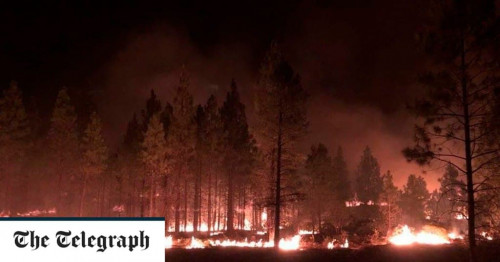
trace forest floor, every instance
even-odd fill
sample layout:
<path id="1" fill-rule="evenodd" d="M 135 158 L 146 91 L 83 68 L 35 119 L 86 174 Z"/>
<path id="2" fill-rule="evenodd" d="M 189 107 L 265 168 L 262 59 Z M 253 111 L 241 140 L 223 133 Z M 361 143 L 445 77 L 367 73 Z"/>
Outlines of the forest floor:
<path id="1" fill-rule="evenodd" d="M 466 247 L 459 245 L 452 245 L 430 246 L 421 245 L 405 247 L 401 247 L 386 245 L 384 246 L 372 246 L 359 249 L 337 249 L 333 250 L 321 249 L 312 249 L 296 251 L 275 251 L 271 249 L 247 248 L 218 248 L 196 249 L 170 249 L 166 250 L 166 262 L 197 261 L 234 261 L 238 262 L 287 261 L 293 262 L 304 261 L 330 261 L 341 262 L 348 261 L 381 262 L 385 261 L 396 262 L 444 262 L 454 262 L 469 261 L 468 253 Z M 478 247 L 478 262 L 495 261 L 500 261 L 500 242 L 493 242 L 483 244 Z"/>

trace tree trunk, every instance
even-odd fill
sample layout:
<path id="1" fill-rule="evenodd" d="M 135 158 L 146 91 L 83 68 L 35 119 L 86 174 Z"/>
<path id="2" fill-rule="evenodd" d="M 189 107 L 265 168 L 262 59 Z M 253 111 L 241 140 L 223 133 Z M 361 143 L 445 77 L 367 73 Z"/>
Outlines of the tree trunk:
<path id="1" fill-rule="evenodd" d="M 208 232 L 210 235 L 211 229 L 211 225 L 212 219 L 211 221 L 212 215 L 211 217 L 212 207 L 212 200 L 211 189 L 212 185 L 211 176 L 212 176 L 211 172 L 211 168 L 209 166 L 208 173 L 208 199 L 207 208 L 208 212 L 207 213 L 207 222 Z"/>
<path id="2" fill-rule="evenodd" d="M 227 204 L 227 231 L 231 233 L 234 229 L 234 223 L 233 225 L 234 219 L 233 221 L 234 215 L 234 204 L 233 202 L 234 198 L 233 177 L 230 171 L 227 174 L 228 183 Z"/>
<path id="3" fill-rule="evenodd" d="M 475 210 L 474 187 L 473 181 L 472 160 L 471 144 L 470 129 L 470 122 L 468 94 L 465 54 L 465 46 L 463 33 L 462 32 L 461 53 L 461 65 L 462 77 L 461 81 L 463 105 L 464 123 L 464 135 L 465 155 L 466 169 L 467 191 L 468 215 L 468 224 L 469 246 L 469 253 L 471 262 L 475 261 L 476 256 L 475 255 L 476 244 L 475 235 Z"/>
<path id="4" fill-rule="evenodd" d="M 200 197 L 201 199 L 201 175 L 202 165 L 201 156 L 199 162 L 198 166 L 198 170 L 195 181 L 195 186 L 194 191 L 195 189 L 194 199 L 193 220 L 193 231 L 198 233 L 199 223 L 201 204 Z"/>
<path id="5" fill-rule="evenodd" d="M 174 220 L 175 226 L 174 224 L 175 229 L 175 233 L 178 233 L 180 229 L 180 180 L 181 168 L 179 168 L 177 176 L 175 186 L 176 194 L 175 209 Z"/>
<path id="6" fill-rule="evenodd" d="M 183 223 L 184 227 L 184 232 L 188 231 L 187 230 L 187 213 L 188 215 L 187 209 L 187 205 L 188 201 L 187 200 L 188 196 L 188 192 L 187 179 L 184 179 L 184 202 L 183 219 L 184 219 Z"/>
<path id="7" fill-rule="evenodd" d="M 145 178 L 142 178 L 141 185 L 140 203 L 140 216 L 143 217 L 144 217 L 145 213 L 144 193 L 145 189 Z"/>
<path id="8" fill-rule="evenodd" d="M 87 177 L 88 177 L 86 172 L 85 172 L 83 180 L 82 190 L 81 193 L 80 201 L 79 212 L 79 216 L 82 217 L 83 211 L 83 207 L 85 199 L 87 186 Z"/>
<path id="9" fill-rule="evenodd" d="M 281 192 L 281 168 L 282 146 L 282 123 L 283 119 L 281 111 L 279 114 L 278 131 L 277 149 L 276 176 L 275 209 L 275 218 L 274 225 L 275 229 L 274 240 L 274 246 L 277 250 L 279 248 L 280 232 L 280 224 Z"/>
<path id="10" fill-rule="evenodd" d="M 154 176 L 151 172 L 150 177 L 150 184 L 149 209 L 149 217 L 153 217 L 154 213 L 154 207 L 153 209 L 154 203 L 154 193 L 155 195 L 154 188 L 155 190 L 154 183 Z"/>

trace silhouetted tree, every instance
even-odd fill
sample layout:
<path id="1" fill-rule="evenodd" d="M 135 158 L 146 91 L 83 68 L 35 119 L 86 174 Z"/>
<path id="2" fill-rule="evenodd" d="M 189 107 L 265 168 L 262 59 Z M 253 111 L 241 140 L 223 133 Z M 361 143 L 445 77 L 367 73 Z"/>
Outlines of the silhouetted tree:
<path id="1" fill-rule="evenodd" d="M 171 127 L 169 131 L 168 143 L 172 154 L 172 166 L 174 174 L 175 206 L 175 213 L 174 217 L 175 221 L 175 232 L 179 232 L 180 226 L 181 192 L 181 185 L 184 184 L 184 227 L 186 227 L 187 219 L 187 184 L 189 172 L 189 164 L 193 156 L 194 150 L 195 134 L 194 111 L 193 98 L 189 91 L 189 79 L 184 69 L 181 73 L 172 105 L 173 109 Z"/>
<path id="2" fill-rule="evenodd" d="M 227 181 L 227 206 L 226 210 L 227 216 L 227 231 L 231 232 L 234 228 L 234 205 L 235 189 L 238 186 L 244 185 L 244 181 L 247 179 L 251 172 L 250 168 L 253 160 L 253 152 L 254 142 L 248 130 L 248 126 L 245 111 L 245 107 L 241 101 L 234 79 L 231 83 L 231 90 L 227 93 L 226 98 L 220 110 L 220 114 L 223 136 L 222 144 L 224 149 L 223 166 Z"/>
<path id="3" fill-rule="evenodd" d="M 18 87 L 16 82 L 12 81 L 9 88 L 4 90 L 2 99 L 0 97 L 0 185 L 2 185 L 3 191 L 0 199 L 2 204 L 1 209 L 6 208 L 15 215 L 17 209 L 16 206 L 22 203 L 13 203 L 13 197 L 21 185 L 27 185 L 26 176 L 20 173 L 27 151 L 31 145 L 31 135 L 29 122 L 23 102 L 22 94 Z"/>
<path id="4" fill-rule="evenodd" d="M 57 211 L 59 215 L 71 214 L 71 205 L 74 201 L 73 185 L 72 181 L 75 176 L 78 152 L 79 152 L 79 145 L 76 121 L 77 117 L 66 88 L 62 88 L 59 92 L 56 101 L 51 119 L 51 125 L 47 136 L 47 140 L 50 151 L 50 158 L 54 173 L 57 177 L 55 187 L 58 192 L 56 200 L 57 206 Z"/>
<path id="5" fill-rule="evenodd" d="M 425 180 L 420 176 L 416 176 L 412 174 L 408 178 L 406 185 L 403 187 L 403 191 L 401 195 L 400 207 L 408 224 L 413 225 L 417 225 L 423 222 L 425 218 L 425 205 L 429 197 L 429 192 L 427 191 L 426 184 Z"/>
<path id="6" fill-rule="evenodd" d="M 380 174 L 380 168 L 377 159 L 373 156 L 371 151 L 369 147 L 366 147 L 361 158 L 356 171 L 356 192 L 359 200 L 366 204 L 370 201 L 375 203 L 379 200 L 379 196 L 382 191 L 383 187 L 383 182 L 382 178 Z"/>
<path id="7" fill-rule="evenodd" d="M 280 239 L 280 222 L 282 179 L 282 175 L 291 172 L 286 170 L 290 165 L 285 160 L 294 153 L 294 143 L 305 133 L 308 123 L 306 117 L 306 107 L 307 95 L 300 83 L 300 78 L 285 59 L 279 50 L 277 44 L 273 42 L 261 66 L 259 86 L 256 103 L 256 108 L 260 125 L 259 129 L 268 143 L 268 147 L 267 151 L 272 153 L 271 163 L 275 163 L 275 171 L 276 175 L 274 191 L 275 197 L 274 242 L 277 249 Z"/>
<path id="8" fill-rule="evenodd" d="M 410 160 L 414 160 L 420 164 L 426 164 L 433 160 L 442 161 L 454 165 L 465 177 L 467 193 L 470 258 L 474 261 L 475 239 L 475 190 L 485 180 L 477 177 L 475 182 L 475 175 L 497 158 L 498 147 L 492 149 L 484 143 L 489 129 L 488 116 L 492 102 L 492 89 L 498 86 L 498 64 L 495 60 L 495 50 L 498 45 L 498 18 L 495 14 L 495 2 L 488 0 L 479 1 L 435 1 L 431 12 L 430 23 L 419 35 L 426 53 L 430 55 L 434 63 L 433 70 L 422 75 L 421 82 L 426 93 L 413 105 L 414 113 L 423 120 L 415 129 L 415 146 L 404 150 L 405 156 Z M 462 147 L 455 147 L 458 143 Z"/>
<path id="9" fill-rule="evenodd" d="M 401 215 L 401 210 L 399 205 L 401 194 L 397 187 L 393 184 L 393 177 L 390 171 L 387 171 L 382 177 L 383 184 L 383 188 L 380 197 L 380 209 L 382 214 L 385 219 L 384 223 L 386 226 L 386 232 L 390 231 L 393 227 L 399 224 Z"/>
<path id="10" fill-rule="evenodd" d="M 108 149 L 105 143 L 102 133 L 102 127 L 101 120 L 95 111 L 91 115 L 90 120 L 84 132 L 81 143 L 82 157 L 82 181 L 80 199 L 79 216 L 82 216 L 84 211 L 84 206 L 86 198 L 89 181 L 97 178 L 99 182 L 101 180 L 100 175 L 102 175 L 106 168 L 106 162 L 108 158 Z"/>
<path id="11" fill-rule="evenodd" d="M 163 125 L 160 121 L 158 114 L 151 116 L 147 130 L 144 136 L 144 140 L 142 144 L 141 159 L 147 172 L 147 176 L 149 179 L 149 216 L 155 216 L 156 206 L 156 196 L 158 191 L 159 179 L 167 173 L 168 164 L 167 160 L 167 146 L 164 132 Z"/>
<path id="12" fill-rule="evenodd" d="M 328 153 L 327 147 L 320 143 L 321 144 L 311 146 L 311 151 L 307 158 L 305 166 L 305 175 L 303 179 L 302 187 L 305 193 L 304 210 L 307 214 L 310 214 L 313 224 L 313 229 L 321 230 L 323 219 L 330 206 L 334 203 L 337 204 L 334 200 L 338 181 L 334 178 L 334 170 L 332 167 L 332 160 Z"/>
<path id="13" fill-rule="evenodd" d="M 334 174 L 334 176 L 337 181 L 335 184 L 335 189 L 338 200 L 342 202 L 349 200 L 352 196 L 351 188 L 351 184 L 349 180 L 349 173 L 345 159 L 343 153 L 342 147 L 339 146 L 336 154 L 332 161 L 332 167 Z"/>

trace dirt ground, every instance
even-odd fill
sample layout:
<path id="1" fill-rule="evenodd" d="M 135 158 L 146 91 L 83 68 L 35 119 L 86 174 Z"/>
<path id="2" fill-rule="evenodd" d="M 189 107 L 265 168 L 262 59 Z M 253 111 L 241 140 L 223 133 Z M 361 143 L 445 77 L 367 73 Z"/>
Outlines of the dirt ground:
<path id="1" fill-rule="evenodd" d="M 177 262 L 184 261 L 232 261 L 241 262 L 280 261 L 316 261 L 314 262 L 327 261 L 343 262 L 345 261 L 380 262 L 384 261 L 397 262 L 401 261 L 416 262 L 455 262 L 468 261 L 468 254 L 467 249 L 463 246 L 456 245 L 399 247 L 387 245 L 388 246 L 375 246 L 354 250 L 347 249 L 337 250 L 328 250 L 324 249 L 293 251 L 281 251 L 277 252 L 271 249 L 233 248 L 212 248 L 192 250 L 178 249 L 172 249 L 166 250 L 166 262 L 173 261 Z M 481 245 L 478 249 L 478 261 L 500 261 L 500 243 L 489 243 Z"/>

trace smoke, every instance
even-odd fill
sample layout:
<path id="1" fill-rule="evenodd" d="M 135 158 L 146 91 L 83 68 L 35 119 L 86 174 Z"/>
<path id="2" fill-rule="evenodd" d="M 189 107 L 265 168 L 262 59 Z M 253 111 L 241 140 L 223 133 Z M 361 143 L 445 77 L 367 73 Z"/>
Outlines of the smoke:
<path id="1" fill-rule="evenodd" d="M 424 175 L 431 190 L 438 186 L 436 180 L 441 171 L 437 169 L 423 174 L 421 168 L 412 163 L 407 163 L 400 150 L 412 144 L 413 120 L 404 107 L 418 91 L 415 81 L 421 61 L 412 35 L 419 23 L 416 12 L 411 12 L 414 5 L 397 1 L 398 12 L 383 12 L 380 7 L 359 9 L 316 6 L 305 3 L 284 17 L 282 28 L 275 38 L 280 41 L 285 55 L 302 78 L 303 85 L 311 95 L 309 107 L 310 130 L 301 147 L 305 155 L 311 144 L 323 142 L 333 154 L 338 146 L 342 146 L 350 169 L 354 171 L 365 146 L 370 146 L 381 167 L 381 172 L 392 171 L 396 185 L 401 187 L 409 174 Z M 234 25 L 223 25 L 215 35 L 225 34 L 209 44 L 201 43 L 195 39 L 191 28 L 160 23 L 129 34 L 122 46 L 99 73 L 104 76 L 102 95 L 98 97 L 98 108 L 104 120 L 107 139 L 116 147 L 121 142 L 127 123 L 135 112 L 143 108 L 152 88 L 164 103 L 172 100 L 180 71 L 184 66 L 191 77 L 191 90 L 197 103 L 205 103 L 210 94 L 215 94 L 221 104 L 232 78 L 237 81 L 251 127 L 254 119 L 252 90 L 257 80 L 259 63 L 264 56 L 265 48 L 271 40 L 267 34 L 257 34 L 255 29 L 250 30 L 252 36 L 230 31 L 240 29 Z M 266 26 L 259 23 L 256 27 Z"/>

